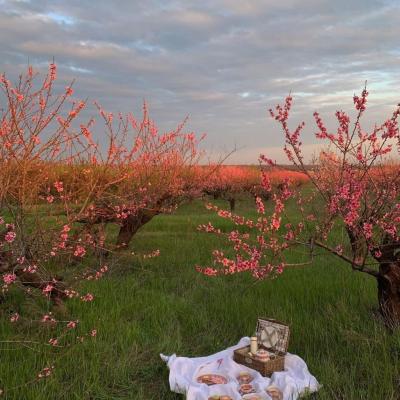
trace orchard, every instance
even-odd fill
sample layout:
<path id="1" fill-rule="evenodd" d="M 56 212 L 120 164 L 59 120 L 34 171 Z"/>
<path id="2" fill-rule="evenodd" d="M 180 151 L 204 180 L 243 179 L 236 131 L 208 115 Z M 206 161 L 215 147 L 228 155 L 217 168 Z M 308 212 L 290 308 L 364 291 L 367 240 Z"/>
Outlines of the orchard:
<path id="1" fill-rule="evenodd" d="M 255 318 L 256 307 L 280 313 L 295 324 L 302 315 L 309 330 L 316 324 L 323 331 L 325 322 L 306 318 L 311 300 L 305 293 L 297 308 L 289 296 L 307 292 L 307 280 L 340 289 L 352 299 L 345 312 L 351 322 L 354 317 L 373 324 L 376 338 L 384 338 L 385 351 L 396 342 L 400 320 L 400 205 L 399 201 L 400 169 L 393 156 L 400 150 L 399 108 L 371 131 L 364 130 L 362 122 L 367 109 L 368 88 L 352 99 L 356 113 L 354 121 L 344 110 L 335 114 L 338 125 L 334 132 L 327 129 L 319 112 L 314 112 L 316 138 L 327 145 L 313 164 L 307 164 L 303 155 L 301 139 L 304 123 L 291 130 L 289 126 L 293 97 L 268 112 L 284 133 L 284 152 L 291 167 L 278 165 L 264 154 L 250 167 L 207 163 L 201 144 L 205 137 L 186 130 L 186 119 L 171 131 L 162 132 L 150 116 L 149 106 L 144 102 L 141 116 L 105 111 L 99 103 L 76 99 L 73 82 L 60 92 L 57 82 L 57 66 L 52 62 L 45 77 L 30 68 L 14 83 L 1 74 L 0 157 L 0 200 L 1 346 L 0 352 L 8 364 L 18 361 L 17 374 L 8 373 L 4 363 L 0 370 L 0 393 L 9 398 L 50 398 L 67 381 L 66 398 L 116 398 L 151 398 L 178 399 L 168 391 L 166 375 L 159 375 L 155 353 L 178 346 L 187 351 L 209 351 L 240 337 L 235 329 L 250 330 L 251 321 L 236 317 L 235 310 Z M 363 306 L 361 317 L 356 296 L 371 284 L 359 280 L 362 273 L 375 282 L 378 313 Z M 329 374 L 309 352 L 314 345 L 298 332 L 297 350 L 303 345 L 313 367 L 328 381 Z M 398 366 L 394 367 L 382 390 L 390 395 Z M 221 338 L 206 334 L 201 342 L 196 331 L 212 328 Z M 335 258 L 327 274 L 322 254 Z M 378 375 L 380 367 L 389 368 L 383 357 L 372 374 Z M 321 297 L 320 314 L 332 306 Z M 335 380 L 325 392 L 328 397 L 339 383 Z M 330 346 L 335 346 L 335 338 L 325 329 Z M 343 359 L 343 352 L 330 354 L 331 360 Z M 95 117 L 84 120 L 88 108 Z M 73 372 L 78 359 L 84 367 Z M 150 381 L 156 381 L 161 389 L 151 388 Z M 279 296 L 291 306 L 280 306 Z M 337 277 L 346 281 L 343 286 L 334 281 Z M 346 394 L 354 389 L 347 380 Z M 118 346 L 121 356 L 114 354 L 113 347 Z M 373 352 L 383 350 L 376 342 Z"/>

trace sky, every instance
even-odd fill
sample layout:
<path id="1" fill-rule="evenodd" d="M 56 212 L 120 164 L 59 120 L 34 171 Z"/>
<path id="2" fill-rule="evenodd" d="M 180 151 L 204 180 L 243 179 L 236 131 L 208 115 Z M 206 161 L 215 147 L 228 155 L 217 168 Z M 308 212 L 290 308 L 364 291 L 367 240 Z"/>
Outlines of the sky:
<path id="1" fill-rule="evenodd" d="M 133 112 L 140 116 L 143 99 L 148 103 L 152 117 L 163 131 L 171 129 L 189 115 L 187 130 L 208 134 L 203 146 L 214 158 L 236 149 L 226 163 L 256 163 L 260 152 L 279 162 L 286 162 L 281 148 L 284 141 L 280 128 L 266 110 L 281 102 L 290 91 L 294 101 L 291 127 L 304 120 L 306 124 L 302 139 L 305 156 L 309 157 L 320 149 L 314 134 L 316 130 L 312 115 L 316 109 L 326 118 L 328 127 L 334 127 L 334 111 L 345 110 L 354 116 L 353 94 L 361 92 L 367 80 L 369 94 L 369 107 L 364 123 L 367 128 L 389 116 L 400 98 L 400 0 L 206 0 L 198 1 L 72 0 L 66 1 L 0 0 L 0 71 L 12 78 L 26 69 L 28 63 L 44 73 L 49 63 L 54 59 L 58 66 L 58 76 L 64 86 L 74 78 L 77 97 L 99 101 L 107 111 Z"/>

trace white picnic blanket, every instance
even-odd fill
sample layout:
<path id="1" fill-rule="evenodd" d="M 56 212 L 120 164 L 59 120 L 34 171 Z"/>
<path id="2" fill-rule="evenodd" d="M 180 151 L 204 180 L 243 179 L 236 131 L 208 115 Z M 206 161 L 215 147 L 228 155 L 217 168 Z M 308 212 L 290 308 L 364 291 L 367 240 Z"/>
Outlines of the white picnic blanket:
<path id="1" fill-rule="evenodd" d="M 285 358 L 285 371 L 275 372 L 270 378 L 264 377 L 256 371 L 248 368 L 233 361 L 233 351 L 250 343 L 249 337 L 244 337 L 237 344 L 218 353 L 209 356 L 196 358 L 178 357 L 174 354 L 170 356 L 160 355 L 161 359 L 166 362 L 170 370 L 169 379 L 171 392 L 186 394 L 186 400 L 205 400 L 214 395 L 227 395 L 236 400 L 243 399 L 238 390 L 239 385 L 236 379 L 240 372 L 245 371 L 251 373 L 254 377 L 252 383 L 255 387 L 259 396 L 264 400 L 272 399 L 265 390 L 268 386 L 273 385 L 280 389 L 283 394 L 283 400 L 296 400 L 298 396 L 307 390 L 313 392 L 318 390 L 319 384 L 314 376 L 309 373 L 306 363 L 298 356 L 288 353 Z M 195 380 L 198 376 L 209 373 L 220 374 L 228 378 L 228 384 L 208 386 Z"/>

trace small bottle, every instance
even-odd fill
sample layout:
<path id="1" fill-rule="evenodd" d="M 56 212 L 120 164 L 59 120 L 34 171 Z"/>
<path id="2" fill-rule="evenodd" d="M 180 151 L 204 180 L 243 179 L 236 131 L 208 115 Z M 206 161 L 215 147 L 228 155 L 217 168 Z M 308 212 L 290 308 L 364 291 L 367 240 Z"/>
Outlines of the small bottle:
<path id="1" fill-rule="evenodd" d="M 257 338 L 258 337 L 254 336 L 252 337 L 251 338 L 250 347 L 250 351 L 254 356 L 257 352 L 258 348 Z"/>

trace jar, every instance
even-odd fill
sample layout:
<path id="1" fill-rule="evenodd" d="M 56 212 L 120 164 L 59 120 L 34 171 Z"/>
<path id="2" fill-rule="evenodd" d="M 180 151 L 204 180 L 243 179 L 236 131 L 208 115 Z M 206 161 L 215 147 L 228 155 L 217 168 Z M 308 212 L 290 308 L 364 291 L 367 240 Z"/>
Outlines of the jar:
<path id="1" fill-rule="evenodd" d="M 254 356 L 257 352 L 258 348 L 257 338 L 258 337 L 254 336 L 252 338 L 251 336 L 250 347 L 250 351 Z"/>

